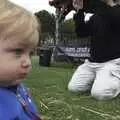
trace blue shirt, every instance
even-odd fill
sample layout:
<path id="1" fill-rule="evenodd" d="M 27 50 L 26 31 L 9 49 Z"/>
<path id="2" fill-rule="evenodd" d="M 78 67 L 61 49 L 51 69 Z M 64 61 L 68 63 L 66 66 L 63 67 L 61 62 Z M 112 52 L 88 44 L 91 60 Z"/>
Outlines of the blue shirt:
<path id="1" fill-rule="evenodd" d="M 5 88 L 0 88 L 0 120 L 40 120 L 40 119 L 38 116 L 37 118 L 38 114 L 35 104 L 32 101 L 27 88 L 21 84 L 16 87 L 16 91 L 13 92 L 12 87 L 8 89 L 4 87 Z"/>

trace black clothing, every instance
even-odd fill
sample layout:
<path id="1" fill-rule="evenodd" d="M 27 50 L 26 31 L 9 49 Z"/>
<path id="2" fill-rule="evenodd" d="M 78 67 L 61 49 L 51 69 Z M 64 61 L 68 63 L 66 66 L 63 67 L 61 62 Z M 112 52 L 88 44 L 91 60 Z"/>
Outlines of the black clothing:
<path id="1" fill-rule="evenodd" d="M 108 5 L 103 5 L 103 7 L 98 8 L 88 22 L 85 22 L 84 19 L 84 13 L 82 10 L 75 14 L 74 19 L 76 28 L 76 32 L 78 36 L 83 37 L 87 36 L 91 36 L 91 48 L 90 52 L 91 56 L 90 61 L 95 62 L 105 62 L 113 59 L 120 58 L 120 6 L 118 5 L 112 7 L 106 6 Z"/>

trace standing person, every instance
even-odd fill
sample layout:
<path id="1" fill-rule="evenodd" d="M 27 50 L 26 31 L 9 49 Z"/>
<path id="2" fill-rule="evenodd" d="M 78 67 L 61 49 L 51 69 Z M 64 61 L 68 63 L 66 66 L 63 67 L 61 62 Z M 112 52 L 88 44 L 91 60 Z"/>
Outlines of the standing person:
<path id="1" fill-rule="evenodd" d="M 91 17 L 89 21 L 85 22 L 84 19 L 85 18 L 84 9 L 79 9 L 79 11 L 75 14 L 74 18 L 76 29 L 77 35 L 82 37 L 86 36 L 90 36 L 91 38 L 91 48 L 90 52 L 91 56 L 90 59 L 86 60 L 84 64 L 80 65 L 74 73 L 68 85 L 69 92 L 70 91 L 77 92 L 81 92 L 90 91 L 93 98 L 100 100 L 108 100 L 114 98 L 119 95 L 120 91 L 120 4 L 119 0 L 115 1 L 111 0 L 101 0 L 99 5 L 98 7 L 97 5 L 95 9 L 93 9 L 94 13 L 92 17 Z"/>
<path id="2" fill-rule="evenodd" d="M 23 79 L 27 76 L 30 71 L 31 67 L 31 61 L 30 59 L 31 53 L 36 46 L 38 42 L 39 38 L 39 26 L 37 20 L 34 15 L 33 15 L 28 11 L 23 8 L 16 5 L 6 0 L 1 0 L 0 3 L 0 120 L 41 120 L 38 114 L 38 112 L 35 105 L 31 99 L 30 94 L 29 96 L 28 90 L 22 83 Z"/>

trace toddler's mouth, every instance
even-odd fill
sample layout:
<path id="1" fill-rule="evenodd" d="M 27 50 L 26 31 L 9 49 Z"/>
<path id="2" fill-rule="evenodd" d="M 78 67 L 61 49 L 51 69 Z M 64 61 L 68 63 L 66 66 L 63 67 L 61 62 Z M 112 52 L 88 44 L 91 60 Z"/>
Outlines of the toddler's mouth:
<path id="1" fill-rule="evenodd" d="M 20 73 L 19 76 L 20 78 L 24 78 L 29 74 L 27 73 Z"/>

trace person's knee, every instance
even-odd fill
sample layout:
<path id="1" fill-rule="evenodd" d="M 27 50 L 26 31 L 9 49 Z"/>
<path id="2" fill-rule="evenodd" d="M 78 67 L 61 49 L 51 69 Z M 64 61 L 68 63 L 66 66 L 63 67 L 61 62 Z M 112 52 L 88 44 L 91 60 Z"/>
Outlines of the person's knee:
<path id="1" fill-rule="evenodd" d="M 76 86 L 70 82 L 68 85 L 68 91 L 74 92 L 78 92 L 78 90 L 77 86 Z"/>
<path id="2" fill-rule="evenodd" d="M 97 100 L 109 100 L 114 98 L 114 95 L 112 94 L 108 91 L 108 92 L 100 90 L 91 90 L 91 96 Z"/>
<path id="3" fill-rule="evenodd" d="M 88 90 L 88 87 L 83 85 L 77 84 L 72 83 L 74 82 L 70 82 L 68 85 L 68 91 L 75 92 L 84 92 Z"/>

